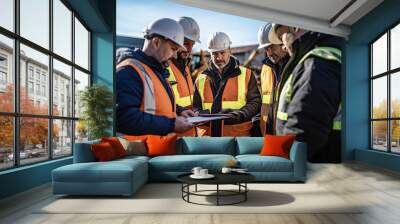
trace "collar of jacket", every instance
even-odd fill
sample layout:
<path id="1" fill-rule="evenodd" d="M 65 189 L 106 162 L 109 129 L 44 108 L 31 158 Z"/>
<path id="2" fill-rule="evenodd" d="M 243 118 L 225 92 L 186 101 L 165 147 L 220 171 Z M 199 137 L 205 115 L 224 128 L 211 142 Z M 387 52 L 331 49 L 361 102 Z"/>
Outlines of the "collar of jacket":
<path id="1" fill-rule="evenodd" d="M 238 60 L 235 57 L 231 56 L 228 63 L 224 68 L 221 75 L 222 79 L 227 79 L 240 75 L 241 71 L 239 65 L 240 67 L 240 64 Z M 217 68 L 211 60 L 212 59 L 210 59 L 208 68 L 203 73 L 213 79 L 215 78 L 219 78 L 220 76 Z"/>
<path id="2" fill-rule="evenodd" d="M 120 54 L 117 59 L 117 64 L 128 58 L 133 58 L 138 60 L 149 66 L 152 70 L 156 72 L 156 74 L 161 74 L 163 78 L 167 78 L 169 77 L 169 73 L 165 66 L 160 63 L 153 57 L 146 55 L 143 51 L 139 49 L 134 49 L 136 50 L 128 50 Z"/>
<path id="3" fill-rule="evenodd" d="M 191 61 L 191 60 L 190 56 L 187 60 L 181 59 L 178 58 L 178 59 L 173 58 L 171 61 L 171 63 L 173 63 L 184 75 L 184 72 L 186 68 L 186 66 L 189 66 Z"/>

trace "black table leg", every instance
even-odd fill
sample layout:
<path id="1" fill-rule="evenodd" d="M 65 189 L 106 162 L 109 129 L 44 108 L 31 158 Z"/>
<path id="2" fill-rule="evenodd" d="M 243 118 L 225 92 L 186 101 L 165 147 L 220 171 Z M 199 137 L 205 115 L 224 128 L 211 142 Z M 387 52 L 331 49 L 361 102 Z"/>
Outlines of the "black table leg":
<path id="1" fill-rule="evenodd" d="M 217 184 L 217 206 L 219 206 L 219 184 Z"/>

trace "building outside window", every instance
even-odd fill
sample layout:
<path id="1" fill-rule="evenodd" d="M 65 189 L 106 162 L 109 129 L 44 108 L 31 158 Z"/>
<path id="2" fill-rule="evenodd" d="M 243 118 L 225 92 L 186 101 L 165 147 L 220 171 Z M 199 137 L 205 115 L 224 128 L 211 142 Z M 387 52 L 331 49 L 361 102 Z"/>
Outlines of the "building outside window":
<path id="1" fill-rule="evenodd" d="M 376 150 L 394 153 L 400 153 L 400 73 L 400 24 L 395 25 L 397 26 L 392 27 L 370 44 L 371 60 L 371 73 L 370 78 L 371 94 L 371 149 Z"/>
<path id="2" fill-rule="evenodd" d="M 11 8 L 15 7 L 11 13 L 15 21 L 19 21 L 16 25 L 16 29 L 10 29 L 0 24 L 7 32 L 0 29 L 0 84 L 10 85 L 12 88 L 0 92 L 0 121 L 2 128 L 0 135 L 0 170 L 8 169 L 61 157 L 72 155 L 74 141 L 87 139 L 86 127 L 78 122 L 79 116 L 70 105 L 79 102 L 79 93 L 82 85 L 90 85 L 89 81 L 81 84 L 81 79 L 88 80 L 91 74 L 90 67 L 90 33 L 87 27 L 77 16 L 70 6 L 61 0 L 50 0 L 20 1 L 16 4 L 11 0 L 3 4 L 11 4 Z M 20 91 L 18 99 L 13 98 L 15 89 Z M 57 100 L 62 93 L 62 105 L 57 106 Z M 14 75 L 19 81 L 19 88 L 15 88 Z M 13 75 L 15 66 L 19 66 L 19 74 Z M 65 86 L 73 86 L 80 83 L 79 88 L 65 88 Z M 16 62 L 12 60 L 15 53 L 20 60 Z M 14 105 L 21 109 L 18 113 L 14 111 Z M 40 133 L 33 138 L 31 132 Z M 61 79 L 64 83 L 62 87 L 58 84 Z M 53 78 L 53 85 L 50 87 L 50 78 Z M 14 128 L 18 130 L 17 134 L 13 132 Z M 74 76 L 79 73 L 78 77 Z M 17 53 L 16 49 L 20 49 Z M 53 105 L 49 104 L 53 101 Z"/>

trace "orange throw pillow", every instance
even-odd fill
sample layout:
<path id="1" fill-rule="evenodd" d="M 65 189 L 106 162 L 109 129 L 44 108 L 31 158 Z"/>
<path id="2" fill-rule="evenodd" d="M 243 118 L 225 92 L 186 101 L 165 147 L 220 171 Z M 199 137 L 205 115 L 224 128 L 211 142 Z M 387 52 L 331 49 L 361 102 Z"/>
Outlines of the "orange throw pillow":
<path id="1" fill-rule="evenodd" d="M 105 161 L 109 161 L 117 158 L 117 157 L 113 148 L 111 144 L 107 142 L 103 142 L 98 144 L 93 144 L 91 145 L 91 149 L 97 161 L 101 161 L 99 162 Z"/>
<path id="2" fill-rule="evenodd" d="M 108 142 L 112 147 L 114 151 L 117 158 L 125 157 L 126 155 L 126 151 L 123 146 L 120 142 L 117 137 L 103 137 L 101 140 L 101 142 Z"/>
<path id="3" fill-rule="evenodd" d="M 176 145 L 177 135 L 167 136 L 163 136 L 149 135 L 147 138 L 148 156 L 152 157 L 156 156 L 167 155 L 175 155 L 176 153 Z"/>
<path id="4" fill-rule="evenodd" d="M 296 136 L 295 135 L 279 136 L 270 135 L 266 135 L 265 134 L 263 147 L 260 153 L 260 155 L 265 156 L 279 156 L 288 159 L 290 158 L 290 149 L 294 141 Z"/>
<path id="5" fill-rule="evenodd" d="M 134 136 L 127 135 L 123 136 L 123 138 L 130 141 L 134 141 L 139 140 L 145 142 L 148 137 L 148 135 Z"/>

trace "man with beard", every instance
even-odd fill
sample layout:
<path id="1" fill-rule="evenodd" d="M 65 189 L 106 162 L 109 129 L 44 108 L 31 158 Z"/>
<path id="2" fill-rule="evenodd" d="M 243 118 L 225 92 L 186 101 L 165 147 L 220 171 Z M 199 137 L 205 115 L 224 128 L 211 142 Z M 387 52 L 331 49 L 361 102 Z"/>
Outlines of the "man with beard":
<path id="1" fill-rule="evenodd" d="M 250 69 L 240 66 L 238 60 L 232 56 L 230 48 L 231 42 L 229 36 L 221 31 L 211 34 L 208 40 L 208 49 L 211 55 L 208 68 L 197 78 L 195 83 L 194 106 L 194 110 L 203 113 L 219 113 L 228 114 L 228 119 L 211 122 L 207 127 L 205 126 L 200 127 L 199 135 L 218 136 L 250 136 L 250 131 L 252 127 L 251 119 L 259 112 L 261 104 L 261 99 L 256 80 Z"/>
<path id="2" fill-rule="evenodd" d="M 309 162 L 340 162 L 341 158 L 341 140 L 341 49 L 344 44 L 344 40 L 338 37 L 304 30 L 298 28 L 274 24 L 269 33 L 269 39 L 271 43 L 284 45 L 284 49 L 289 53 L 290 58 L 281 75 L 281 81 L 278 86 L 277 95 L 278 102 L 275 107 L 276 119 L 276 134 L 280 135 L 295 134 L 297 140 L 306 142 L 308 148 L 307 153 Z"/>
<path id="3" fill-rule="evenodd" d="M 172 132 L 182 133 L 192 128 L 194 126 L 185 118 L 194 112 L 177 107 L 172 90 L 167 79 L 169 75 L 167 68 L 171 59 L 176 56 L 177 51 L 181 48 L 183 48 L 184 34 L 182 26 L 173 19 L 165 18 L 155 21 L 148 25 L 144 33 L 145 42 L 142 50 L 138 49 L 132 52 L 123 52 L 118 55 L 116 80 L 117 100 L 116 110 L 117 112 L 117 132 L 130 135 L 144 135 L 148 134 L 161 135 L 166 135 Z"/>
<path id="4" fill-rule="evenodd" d="M 274 105 L 276 102 L 275 97 L 277 84 L 279 83 L 281 73 L 289 58 L 288 53 L 282 49 L 282 44 L 273 44 L 269 42 L 268 35 L 270 30 L 273 25 L 269 23 L 264 25 L 259 29 L 258 34 L 259 49 L 264 49 L 266 57 L 263 61 L 263 64 L 261 72 L 261 90 L 262 100 L 261 113 L 260 126 L 262 135 L 269 134 L 273 134 L 273 124 L 274 126 L 273 109 Z"/>
<path id="5" fill-rule="evenodd" d="M 193 110 L 193 95 L 194 89 L 191 74 L 189 67 L 190 61 L 190 57 L 193 47 L 196 42 L 200 43 L 200 30 L 198 25 L 196 21 L 189 17 L 180 17 L 177 22 L 182 26 L 184 33 L 184 45 L 187 50 L 181 49 L 177 54 L 177 59 L 173 58 L 172 62 L 168 68 L 170 75 L 168 79 L 172 87 L 175 96 L 176 104 L 186 109 Z M 181 136 L 196 136 L 195 128 L 193 128 L 188 131 L 184 133 L 178 134 Z"/>

